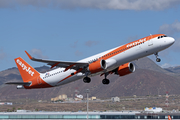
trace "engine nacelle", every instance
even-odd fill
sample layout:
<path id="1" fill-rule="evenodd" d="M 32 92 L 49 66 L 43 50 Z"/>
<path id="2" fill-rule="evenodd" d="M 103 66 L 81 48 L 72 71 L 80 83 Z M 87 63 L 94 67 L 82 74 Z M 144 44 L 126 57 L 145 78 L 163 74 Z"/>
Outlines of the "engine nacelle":
<path id="1" fill-rule="evenodd" d="M 112 68 L 116 67 L 116 65 L 117 61 L 114 59 L 107 59 L 106 61 L 106 65 L 107 69 L 106 67 L 107 70 Z"/>
<path id="2" fill-rule="evenodd" d="M 134 67 L 133 63 L 128 63 L 124 64 L 118 67 L 118 68 L 116 72 L 119 76 L 123 76 L 134 72 L 135 70 L 135 65 Z"/>
<path id="3" fill-rule="evenodd" d="M 92 73 L 100 72 L 101 71 L 105 69 L 106 69 L 107 65 L 106 67 L 106 61 L 102 59 L 97 61 L 96 61 L 90 64 L 89 65 L 88 70 Z"/>

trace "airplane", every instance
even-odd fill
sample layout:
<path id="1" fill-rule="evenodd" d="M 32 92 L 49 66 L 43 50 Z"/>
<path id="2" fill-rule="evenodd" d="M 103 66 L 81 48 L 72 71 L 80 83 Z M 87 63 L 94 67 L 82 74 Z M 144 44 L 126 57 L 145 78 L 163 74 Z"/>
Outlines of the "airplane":
<path id="1" fill-rule="evenodd" d="M 171 37 L 169 37 L 164 34 L 154 34 L 120 46 L 92 56 L 76 62 L 66 61 L 61 61 L 42 59 L 35 58 L 30 55 L 27 51 L 25 51 L 28 57 L 33 61 L 42 62 L 47 64 L 51 66 L 51 70 L 45 73 L 40 73 L 37 71 L 32 67 L 25 61 L 20 57 L 16 58 L 15 61 L 20 73 L 23 80 L 23 82 L 8 82 L 5 84 L 13 84 L 17 85 L 17 89 L 30 89 L 43 88 L 54 87 L 62 85 L 81 79 L 86 83 L 90 83 L 91 82 L 91 78 L 90 77 L 97 75 L 104 76 L 102 83 L 106 85 L 110 83 L 110 80 L 106 78 L 110 74 L 115 74 L 120 76 L 124 76 L 134 72 L 135 71 L 135 67 L 133 63 L 131 63 L 131 61 L 140 59 L 141 58 L 149 55 L 154 54 L 158 63 L 162 60 L 158 57 L 158 53 L 163 50 L 171 46 L 175 41 L 175 39 Z"/>

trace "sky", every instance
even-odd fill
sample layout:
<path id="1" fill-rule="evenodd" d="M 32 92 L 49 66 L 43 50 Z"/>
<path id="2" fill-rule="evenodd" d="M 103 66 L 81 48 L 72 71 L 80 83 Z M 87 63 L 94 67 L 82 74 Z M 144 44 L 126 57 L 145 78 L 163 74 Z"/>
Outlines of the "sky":
<path id="1" fill-rule="evenodd" d="M 42 66 L 47 64 L 30 61 L 24 51 L 28 51 L 33 57 L 47 59 L 65 61 L 77 61 L 93 55 L 127 43 L 150 35 L 151 34 L 165 34 L 172 37 L 177 41 L 169 48 L 159 53 L 161 61 L 158 65 L 164 68 L 178 66 L 180 65 L 180 54 L 179 56 L 180 48 L 180 0 L 0 0 L 0 71 L 2 71 L 16 66 L 14 59 L 18 57 L 22 57 L 27 62 L 34 67 Z M 151 54 L 150 58 L 155 62 L 155 56 Z"/>

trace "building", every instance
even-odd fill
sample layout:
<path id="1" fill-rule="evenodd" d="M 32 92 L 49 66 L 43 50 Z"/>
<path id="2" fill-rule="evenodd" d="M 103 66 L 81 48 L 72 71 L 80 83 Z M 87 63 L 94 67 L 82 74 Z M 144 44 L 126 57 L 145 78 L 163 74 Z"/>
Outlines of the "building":
<path id="1" fill-rule="evenodd" d="M 161 108 L 155 107 L 149 108 L 147 107 L 143 109 L 145 110 L 143 111 L 147 112 L 151 112 L 155 113 L 162 112 L 163 109 Z"/>
<path id="2" fill-rule="evenodd" d="M 79 101 L 83 100 L 83 95 L 79 95 L 81 94 L 77 95 L 79 94 L 75 94 L 75 98 L 74 99 L 75 101 Z"/>
<path id="3" fill-rule="evenodd" d="M 91 100 L 96 100 L 97 98 L 93 96 L 92 98 L 91 96 Z"/>
<path id="4" fill-rule="evenodd" d="M 22 111 L 20 112 L 0 112 L 0 119 L 9 119 L 7 120 L 14 119 L 50 119 L 79 119 L 84 120 L 82 119 L 87 119 L 87 112 L 32 112 Z M 168 115 L 170 115 L 172 119 L 180 119 L 180 112 L 176 113 L 157 113 L 159 114 L 151 113 L 143 113 L 136 111 L 122 111 L 120 112 L 89 112 L 88 114 L 88 118 L 91 119 L 129 119 L 133 120 L 138 119 L 155 119 L 153 120 L 162 119 L 168 119 Z"/>
<path id="5" fill-rule="evenodd" d="M 111 100 L 113 102 L 120 102 L 120 98 L 118 97 L 112 97 Z"/>
<path id="6" fill-rule="evenodd" d="M 1 102 L 0 105 L 13 105 L 13 103 L 7 102 Z"/>
<path id="7" fill-rule="evenodd" d="M 61 97 L 62 101 L 63 100 L 67 99 L 67 95 L 66 94 L 62 94 Z"/>
<path id="8" fill-rule="evenodd" d="M 60 101 L 65 101 L 67 99 L 67 95 L 63 94 L 61 95 L 60 95 L 54 98 L 51 98 L 51 102 Z"/>

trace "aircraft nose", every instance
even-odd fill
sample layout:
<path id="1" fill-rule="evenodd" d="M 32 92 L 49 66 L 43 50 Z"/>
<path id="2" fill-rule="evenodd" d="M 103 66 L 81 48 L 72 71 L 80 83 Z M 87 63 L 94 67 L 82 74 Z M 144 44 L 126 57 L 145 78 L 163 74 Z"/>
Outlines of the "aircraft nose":
<path id="1" fill-rule="evenodd" d="M 175 39 L 171 37 L 170 36 L 169 40 L 168 40 L 170 45 L 172 45 L 175 41 Z"/>

